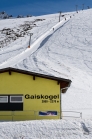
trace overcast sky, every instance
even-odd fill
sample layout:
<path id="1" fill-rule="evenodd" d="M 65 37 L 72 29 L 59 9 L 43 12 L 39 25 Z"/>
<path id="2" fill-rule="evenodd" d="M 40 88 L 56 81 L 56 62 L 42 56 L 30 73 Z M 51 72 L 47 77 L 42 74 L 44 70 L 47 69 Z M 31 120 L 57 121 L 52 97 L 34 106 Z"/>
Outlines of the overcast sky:
<path id="1" fill-rule="evenodd" d="M 78 9 L 82 9 L 83 8 L 83 4 L 84 4 L 84 8 L 87 9 L 87 6 L 90 6 L 91 9 L 92 5 L 92 0 L 0 0 L 0 12 L 5 11 L 9 14 L 12 14 L 14 16 L 21 15 L 25 15 L 29 14 L 34 15 L 42 15 L 46 14 L 57 13 L 59 11 L 65 12 L 70 11 L 75 11 L 75 7 L 77 7 L 74 5 L 78 5 Z"/>

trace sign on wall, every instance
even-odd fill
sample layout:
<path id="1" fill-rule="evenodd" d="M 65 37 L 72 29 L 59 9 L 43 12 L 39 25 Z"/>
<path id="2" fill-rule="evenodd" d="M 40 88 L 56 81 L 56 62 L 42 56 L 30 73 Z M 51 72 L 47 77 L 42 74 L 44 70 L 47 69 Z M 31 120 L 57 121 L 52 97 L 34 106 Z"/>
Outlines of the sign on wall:
<path id="1" fill-rule="evenodd" d="M 39 111 L 39 116 L 57 116 L 57 111 Z"/>
<path id="2" fill-rule="evenodd" d="M 36 95 L 37 94 L 33 95 L 26 94 L 25 97 L 25 99 L 31 99 L 32 100 L 37 99 L 42 101 L 42 103 L 59 103 L 59 97 L 60 99 L 59 94 L 55 95 L 42 95 L 44 94 Z"/>

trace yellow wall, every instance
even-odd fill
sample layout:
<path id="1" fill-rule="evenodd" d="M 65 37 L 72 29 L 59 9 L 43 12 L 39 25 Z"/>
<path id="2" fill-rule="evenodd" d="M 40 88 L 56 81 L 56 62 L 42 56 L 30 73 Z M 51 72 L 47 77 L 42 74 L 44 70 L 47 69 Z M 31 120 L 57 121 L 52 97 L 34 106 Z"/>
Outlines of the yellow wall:
<path id="1" fill-rule="evenodd" d="M 23 94 L 24 96 L 27 94 L 32 95 L 36 94 L 37 95 L 41 94 L 46 95 L 59 95 L 59 99 L 57 99 L 55 100 L 59 102 L 49 103 L 51 102 L 46 103 L 42 103 L 42 99 L 25 99 L 25 96 L 24 98 L 24 107 L 22 112 L 14 112 L 13 120 L 21 120 L 38 119 L 56 119 L 60 118 L 59 114 L 58 112 L 58 116 L 38 116 L 38 110 L 39 111 L 50 111 L 48 110 L 56 111 L 60 112 L 60 85 L 57 84 L 57 81 L 47 79 L 38 77 L 35 77 L 35 80 L 33 80 L 33 76 L 28 75 L 14 72 L 12 72 L 10 76 L 8 72 L 5 72 L 0 74 L 0 94 Z M 1 114 L 5 113 L 6 115 L 10 112 L 0 112 L 0 119 L 8 120 L 7 119 L 8 117 L 3 116 L 2 118 Z M 34 115 L 34 111 L 37 111 L 37 112 L 35 112 L 35 117 Z M 51 101 L 48 99 L 47 99 L 47 100 Z M 22 116 L 22 115 L 26 115 L 24 116 Z M 30 112 L 28 111 L 31 110 Z M 9 118 L 11 118 L 10 116 Z"/>

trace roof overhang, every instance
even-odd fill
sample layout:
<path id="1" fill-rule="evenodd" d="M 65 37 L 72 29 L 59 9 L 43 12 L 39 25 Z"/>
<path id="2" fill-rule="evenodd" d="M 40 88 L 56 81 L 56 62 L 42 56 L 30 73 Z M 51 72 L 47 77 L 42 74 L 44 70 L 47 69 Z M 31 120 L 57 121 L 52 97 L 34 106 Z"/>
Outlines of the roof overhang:
<path id="1" fill-rule="evenodd" d="M 12 72 L 16 72 L 19 73 L 33 76 L 33 78 L 37 77 L 44 78 L 52 80 L 56 80 L 58 85 L 59 84 L 60 84 L 60 88 L 62 91 L 62 93 L 65 93 L 70 86 L 71 84 L 71 80 L 57 77 L 52 76 L 48 75 L 46 75 L 38 73 L 28 71 L 14 68 L 8 67 L 9 68 L 0 69 L 0 73 L 9 72 L 10 76 L 12 73 Z"/>

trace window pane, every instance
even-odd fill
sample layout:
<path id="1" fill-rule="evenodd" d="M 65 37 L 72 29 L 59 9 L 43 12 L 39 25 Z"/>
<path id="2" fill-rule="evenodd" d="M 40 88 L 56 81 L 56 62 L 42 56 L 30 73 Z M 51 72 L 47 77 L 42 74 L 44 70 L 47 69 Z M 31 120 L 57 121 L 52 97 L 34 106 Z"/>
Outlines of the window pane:
<path id="1" fill-rule="evenodd" d="M 11 96 L 11 102 L 22 102 L 22 96 Z"/>
<path id="2" fill-rule="evenodd" d="M 0 96 L 0 102 L 7 102 L 7 96 Z"/>

